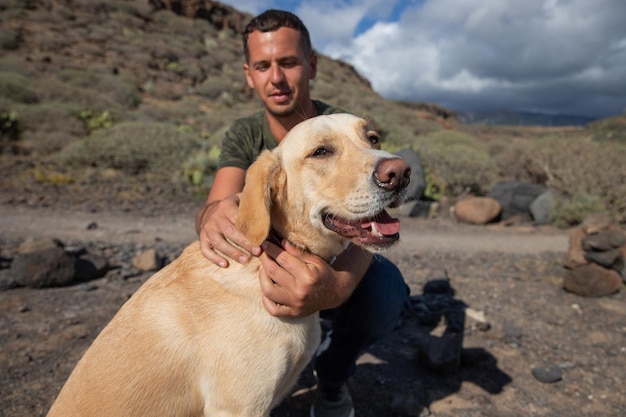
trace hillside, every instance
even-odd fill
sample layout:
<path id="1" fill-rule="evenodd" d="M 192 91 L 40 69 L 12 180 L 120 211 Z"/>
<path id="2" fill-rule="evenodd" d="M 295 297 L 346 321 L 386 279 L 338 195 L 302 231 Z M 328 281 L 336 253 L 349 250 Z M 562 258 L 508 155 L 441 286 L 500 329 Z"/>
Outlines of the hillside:
<path id="1" fill-rule="evenodd" d="M 259 110 L 259 104 L 243 78 L 240 33 L 250 17 L 218 2 L 173 0 L 86 1 L 4 0 L 0 5 L 0 174 L 5 180 L 2 185 L 3 201 L 18 204 L 52 204 L 83 205 L 93 210 L 111 201 L 121 206 L 146 198 L 166 199 L 170 196 L 200 202 L 210 187 L 223 133 L 234 119 Z M 321 55 L 312 95 L 369 119 L 383 133 L 384 145 L 390 152 L 408 146 L 418 151 L 429 174 L 431 198 L 453 197 L 465 192 L 486 194 L 494 182 L 503 179 L 538 182 L 571 199 L 575 178 L 564 184 L 552 181 L 560 176 L 560 165 L 547 167 L 538 160 L 535 142 L 549 140 L 587 143 L 582 147 L 598 147 L 587 142 L 601 128 L 603 143 L 624 143 L 619 123 L 594 122 L 595 129 L 463 125 L 454 112 L 432 103 L 395 102 L 379 96 L 350 64 Z M 615 197 L 616 191 L 601 190 L 598 200 L 619 217 L 626 206 L 625 198 Z M 623 146 L 609 153 L 617 165 L 626 158 Z M 598 182 L 605 184 L 625 183 L 619 173 Z M 592 183 L 582 194 L 597 193 Z M 12 195 L 17 189 L 23 194 L 16 202 Z M 590 167 L 608 166 L 591 161 Z M 601 151 L 585 149 L 590 156 Z"/>

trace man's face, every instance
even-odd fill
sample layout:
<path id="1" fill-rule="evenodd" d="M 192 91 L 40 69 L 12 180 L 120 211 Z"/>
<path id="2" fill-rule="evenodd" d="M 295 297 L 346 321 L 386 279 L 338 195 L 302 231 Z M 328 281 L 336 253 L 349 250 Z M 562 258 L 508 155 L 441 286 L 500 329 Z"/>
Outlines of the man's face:
<path id="1" fill-rule="evenodd" d="M 254 31 L 248 35 L 249 62 L 243 65 L 247 81 L 249 86 L 255 90 L 267 111 L 275 116 L 284 117 L 299 111 L 304 103 L 310 99 L 309 81 L 315 77 L 317 61 L 314 54 L 308 55 L 301 46 L 300 33 L 294 29 L 283 27 L 275 31 L 267 32 Z"/>

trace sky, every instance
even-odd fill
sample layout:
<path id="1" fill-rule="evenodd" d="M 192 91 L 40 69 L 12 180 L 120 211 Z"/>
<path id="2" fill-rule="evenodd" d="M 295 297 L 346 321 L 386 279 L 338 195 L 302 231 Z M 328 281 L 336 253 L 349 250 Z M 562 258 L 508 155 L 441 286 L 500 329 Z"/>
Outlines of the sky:
<path id="1" fill-rule="evenodd" d="M 240 10 L 255 15 L 269 8 L 288 10 L 298 15 L 309 29 L 314 47 L 319 53 L 348 62 L 370 81 L 375 91 L 385 98 L 436 103 L 454 110 L 476 112 L 502 110 L 574 115 L 598 118 L 626 113 L 626 0 L 220 0 Z"/>

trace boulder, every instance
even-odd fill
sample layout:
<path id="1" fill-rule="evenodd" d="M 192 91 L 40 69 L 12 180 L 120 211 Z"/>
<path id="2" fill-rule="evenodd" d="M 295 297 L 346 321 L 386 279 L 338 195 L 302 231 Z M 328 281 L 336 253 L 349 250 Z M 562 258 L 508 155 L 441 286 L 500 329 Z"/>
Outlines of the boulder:
<path id="1" fill-rule="evenodd" d="M 87 281 L 103 277 L 109 269 L 109 265 L 107 259 L 102 256 L 91 254 L 82 254 L 76 261 L 75 279 L 81 281 Z"/>
<path id="2" fill-rule="evenodd" d="M 582 266 L 586 265 L 590 262 L 585 256 L 585 252 L 582 247 L 582 241 L 587 235 L 583 227 L 576 227 L 571 231 L 569 241 L 569 245 L 564 266 L 567 268 L 572 269 Z"/>
<path id="3" fill-rule="evenodd" d="M 618 271 L 616 272 L 621 272 L 624 266 L 624 257 L 621 251 L 617 249 L 606 251 L 589 251 L 585 252 L 585 258 L 588 260 L 606 268 L 612 269 Z"/>
<path id="4" fill-rule="evenodd" d="M 43 238 L 37 239 L 30 237 L 24 240 L 19 246 L 17 250 L 18 254 L 23 254 L 51 248 L 62 248 L 63 244 L 59 241 L 55 239 L 47 238 Z"/>
<path id="5" fill-rule="evenodd" d="M 132 266 L 137 269 L 144 272 L 157 270 L 163 267 L 163 260 L 159 257 L 155 249 L 149 249 L 135 256 L 132 261 Z"/>
<path id="6" fill-rule="evenodd" d="M 623 284 L 620 274 L 611 269 L 604 268 L 594 263 L 593 263 L 571 270 L 564 279 L 563 285 L 566 290 L 575 294 L 586 297 L 597 297 L 609 295 L 619 291 Z"/>
<path id="7" fill-rule="evenodd" d="M 10 272 L 16 286 L 35 288 L 52 287 L 69 285 L 73 282 L 75 274 L 75 259 L 58 246 L 27 253 L 19 254 L 15 257 L 11 265 Z"/>
<path id="8" fill-rule="evenodd" d="M 586 251 L 609 251 L 623 246 L 626 242 L 626 237 L 623 232 L 620 231 L 615 228 L 610 228 L 607 230 L 602 231 L 586 236 L 582 241 L 582 248 Z"/>
<path id="9" fill-rule="evenodd" d="M 526 183 L 518 181 L 501 181 L 496 184 L 492 190 L 489 196 L 497 200 L 500 204 L 502 209 L 501 214 L 501 219 L 506 220 L 518 215 L 522 215 L 526 218 L 531 219 L 530 206 L 535 199 L 545 192 L 545 188 L 539 185 L 535 184 Z"/>
<path id="10" fill-rule="evenodd" d="M 470 197 L 461 200 L 456 203 L 454 207 L 454 215 L 457 221 L 466 223 L 482 225 L 493 221 L 499 216 L 501 209 L 500 203 L 495 199 L 488 197 Z"/>
<path id="11" fill-rule="evenodd" d="M 612 221 L 609 216 L 605 213 L 592 213 L 585 218 L 581 224 L 581 226 L 587 235 L 595 234 L 607 230 L 612 227 Z"/>
<path id="12" fill-rule="evenodd" d="M 534 224 L 539 225 L 549 224 L 551 220 L 551 210 L 554 204 L 555 197 L 553 191 L 547 190 L 541 194 L 536 198 L 532 202 L 529 207 L 530 213 Z"/>

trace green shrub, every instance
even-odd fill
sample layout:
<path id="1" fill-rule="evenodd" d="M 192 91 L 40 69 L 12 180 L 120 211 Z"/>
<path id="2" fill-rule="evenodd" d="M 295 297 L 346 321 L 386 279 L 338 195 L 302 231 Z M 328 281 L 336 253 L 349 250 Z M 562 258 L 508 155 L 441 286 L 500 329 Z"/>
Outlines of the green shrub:
<path id="1" fill-rule="evenodd" d="M 30 71 L 28 67 L 22 60 L 15 57 L 7 56 L 3 56 L 5 57 L 0 57 L 0 73 L 5 72 L 11 72 L 19 74 L 26 76 L 30 75 Z"/>
<path id="2" fill-rule="evenodd" d="M 90 133 L 96 130 L 108 128 L 112 126 L 113 122 L 111 115 L 107 110 L 97 113 L 90 110 L 83 110 L 77 113 L 77 117 L 84 123 L 86 130 Z"/>
<path id="3" fill-rule="evenodd" d="M 16 103 L 22 103 L 29 104 L 36 103 L 40 100 L 38 96 L 29 86 L 30 82 L 28 78 L 14 72 L 0 72 L 0 96 Z"/>
<path id="4" fill-rule="evenodd" d="M 95 112 L 102 112 L 107 110 L 115 114 L 121 112 L 123 107 L 109 97 L 93 89 L 74 86 L 58 79 L 49 77 L 37 80 L 36 84 L 39 95 L 42 101 L 49 101 L 65 103 L 73 108 L 75 114 L 84 109 L 90 109 Z"/>
<path id="5" fill-rule="evenodd" d="M 220 148 L 216 146 L 212 146 L 207 150 L 202 150 L 195 153 L 183 163 L 183 176 L 190 184 L 208 191 L 211 187 L 213 182 L 215 173 L 217 169 L 220 152 Z"/>
<path id="6" fill-rule="evenodd" d="M 30 131 L 22 132 L 20 141 L 24 149 L 25 149 L 32 153 L 40 155 L 50 155 L 61 150 L 67 146 L 79 140 L 79 138 L 65 131 Z"/>
<path id="7" fill-rule="evenodd" d="M 498 177 L 498 170 L 496 164 L 471 135 L 464 134 L 460 132 L 439 131 L 417 138 L 417 149 L 422 163 L 427 170 L 431 179 L 434 194 L 455 196 L 469 191 L 478 194 L 482 194 L 488 191 L 493 183 Z"/>
<path id="8" fill-rule="evenodd" d="M 581 138 L 550 138 L 533 142 L 524 158 L 528 161 L 527 169 L 535 177 L 545 178 L 545 184 L 557 194 L 563 202 L 555 210 L 554 218 L 581 219 L 591 210 L 601 206 L 620 222 L 626 220 L 626 154 L 626 146 L 613 142 L 596 142 Z M 571 213 L 576 209 L 580 210 L 579 216 Z M 558 210 L 564 210 L 568 213 L 558 214 Z"/>
<path id="9" fill-rule="evenodd" d="M 65 148 L 58 156 L 59 160 L 72 166 L 89 166 L 101 168 L 113 168 L 132 175 L 140 174 L 159 179 L 172 178 L 176 173 L 180 175 L 182 164 L 186 160 L 198 143 L 197 137 L 181 131 L 174 126 L 156 123 L 126 122 L 114 126 L 109 129 L 96 131 L 90 136 Z"/>
<path id="10" fill-rule="evenodd" d="M 16 111 L 10 110 L 4 111 L 0 110 L 0 138 L 2 141 L 9 140 L 17 140 L 19 135 L 18 115 Z"/>
<path id="11" fill-rule="evenodd" d="M 20 115 L 20 122 L 21 130 L 32 132 L 36 131 L 49 132 L 57 132 L 72 136 L 81 136 L 87 133 L 80 120 L 76 118 L 75 113 L 76 111 L 72 104 L 52 101 L 48 101 L 32 105 L 23 105 L 18 107 L 18 112 Z"/>
<path id="12" fill-rule="evenodd" d="M 621 115 L 604 119 L 591 123 L 588 128 L 592 135 L 594 140 L 601 141 L 616 141 L 626 145 L 626 115 Z"/>
<path id="13" fill-rule="evenodd" d="M 105 74 L 81 70 L 70 69 L 59 72 L 58 78 L 65 83 L 69 84 L 73 87 L 77 87 L 81 89 L 89 89 L 105 96 L 112 102 L 127 108 L 134 108 L 141 102 L 138 93 L 138 88 L 134 80 L 128 77 L 119 75 Z"/>
<path id="14" fill-rule="evenodd" d="M 4 30 L 0 30 L 0 49 L 5 50 L 13 50 L 18 49 L 19 45 L 19 41 L 17 35 L 12 32 Z"/>
<path id="15" fill-rule="evenodd" d="M 579 224 L 590 214 L 600 212 L 606 212 L 605 207 L 600 197 L 596 195 L 590 195 L 583 192 L 577 192 L 573 195 L 556 194 L 554 205 L 551 209 L 550 214 L 553 223 L 558 227 L 564 228 Z"/>

